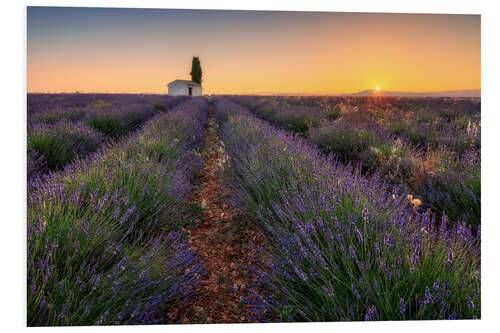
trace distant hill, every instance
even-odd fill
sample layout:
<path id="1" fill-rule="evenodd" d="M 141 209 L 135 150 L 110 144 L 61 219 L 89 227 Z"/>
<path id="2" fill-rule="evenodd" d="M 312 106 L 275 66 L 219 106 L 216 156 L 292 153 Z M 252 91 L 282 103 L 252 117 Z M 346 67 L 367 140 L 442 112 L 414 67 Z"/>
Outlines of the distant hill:
<path id="1" fill-rule="evenodd" d="M 408 97 L 481 97 L 481 89 L 453 90 L 434 92 L 409 92 L 391 91 L 370 89 L 372 90 L 365 90 L 355 93 L 340 93 L 332 94 L 322 92 L 316 93 L 292 93 L 284 92 L 280 93 L 272 92 L 264 92 L 252 93 L 248 95 L 271 96 L 298 96 L 296 97 L 305 96 L 374 96 L 385 96 Z"/>
<path id="2" fill-rule="evenodd" d="M 357 93 L 348 94 L 344 94 L 344 96 L 388 96 L 411 97 L 481 97 L 481 89 L 458 90 L 454 90 L 434 92 L 404 92 L 394 91 L 376 90 L 372 89 L 370 90 L 364 90 Z"/>

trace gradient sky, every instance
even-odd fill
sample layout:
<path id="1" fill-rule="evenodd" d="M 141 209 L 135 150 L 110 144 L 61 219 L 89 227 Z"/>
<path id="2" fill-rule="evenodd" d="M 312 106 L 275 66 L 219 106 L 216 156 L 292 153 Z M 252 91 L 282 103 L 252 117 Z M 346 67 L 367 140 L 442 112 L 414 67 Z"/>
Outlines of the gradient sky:
<path id="1" fill-rule="evenodd" d="M 379 87 L 384 90 L 411 91 L 431 91 L 469 89 L 480 89 L 480 15 L 385 14 L 190 10 L 40 7 L 27 7 L 27 92 L 94 92 L 167 93 L 167 83 L 175 79 L 189 79 L 192 56 L 200 56 L 203 73 L 203 93 L 337 93 L 352 92 Z"/>

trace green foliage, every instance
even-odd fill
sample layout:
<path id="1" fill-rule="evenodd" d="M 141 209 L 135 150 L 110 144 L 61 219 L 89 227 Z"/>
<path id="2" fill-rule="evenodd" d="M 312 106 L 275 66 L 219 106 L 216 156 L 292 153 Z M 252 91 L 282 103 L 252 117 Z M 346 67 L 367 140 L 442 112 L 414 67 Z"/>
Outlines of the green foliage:
<path id="1" fill-rule="evenodd" d="M 403 134 L 407 127 L 405 123 L 401 121 L 392 121 L 389 126 L 389 130 L 392 134 L 397 135 Z"/>
<path id="2" fill-rule="evenodd" d="M 90 103 L 89 106 L 95 106 L 100 107 L 104 109 L 108 109 L 112 107 L 112 104 L 108 102 L 101 100 L 97 100 Z"/>
<path id="3" fill-rule="evenodd" d="M 296 114 L 279 112 L 274 115 L 272 122 L 276 125 L 283 128 L 299 134 L 305 135 L 309 128 L 316 127 L 320 125 L 320 119 L 314 116 L 305 116 L 298 114 Z"/>
<path id="4" fill-rule="evenodd" d="M 458 130 L 462 130 L 466 129 L 470 122 L 470 120 L 467 116 L 463 116 L 453 120 L 453 124 L 456 129 Z"/>
<path id="5" fill-rule="evenodd" d="M 74 160 L 76 156 L 82 155 L 96 151 L 102 140 L 98 137 L 92 136 L 87 133 L 73 130 L 69 127 L 65 127 L 60 129 L 50 129 L 42 131 L 35 131 L 28 133 L 28 149 L 38 151 L 44 158 L 47 168 L 51 170 L 58 170 Z"/>
<path id="6" fill-rule="evenodd" d="M 481 225 L 481 176 L 480 163 L 472 163 L 474 164 L 462 165 L 462 170 L 454 170 L 446 169 L 437 173 L 431 177 L 420 191 L 423 195 L 423 200 L 431 205 L 434 211 L 440 213 L 444 213 L 453 221 L 464 221 L 476 227 Z"/>
<path id="7" fill-rule="evenodd" d="M 327 114 L 327 119 L 332 120 L 332 121 L 338 119 L 342 114 L 340 107 L 337 105 L 336 105 L 333 110 L 329 111 Z"/>
<path id="8" fill-rule="evenodd" d="M 198 57 L 193 57 L 192 64 L 192 66 L 190 74 L 193 82 L 195 82 L 201 84 L 202 80 L 202 71 L 200 61 Z"/>
<path id="9" fill-rule="evenodd" d="M 420 128 L 416 127 L 409 127 L 407 130 L 407 134 L 406 134 L 410 142 L 411 143 L 418 146 L 425 146 L 430 143 L 433 142 L 433 136 L 428 134 L 430 134 L 430 133 L 422 131 Z"/>
<path id="10" fill-rule="evenodd" d="M 110 114 L 100 114 L 102 115 L 91 116 L 85 123 L 86 125 L 91 127 L 97 130 L 105 135 L 109 137 L 118 137 L 126 133 L 125 129 L 122 125 L 118 116 Z"/>
<path id="11" fill-rule="evenodd" d="M 75 121 L 80 120 L 85 117 L 85 111 L 70 110 L 62 112 L 41 112 L 35 115 L 31 118 L 30 123 L 34 124 L 38 123 L 53 124 L 57 122 L 62 119 L 70 120 L 71 121 Z"/>
<path id="12" fill-rule="evenodd" d="M 32 118 L 32 123 L 42 123 L 51 124 L 55 123 L 59 120 L 61 119 L 61 115 L 54 113 L 40 113 Z"/>
<path id="13" fill-rule="evenodd" d="M 370 146 L 376 145 L 376 134 L 367 129 L 363 129 L 359 130 L 352 128 L 340 126 L 334 127 L 326 127 L 318 129 L 313 135 L 309 136 L 309 140 L 327 153 L 333 153 L 344 162 L 357 162 L 359 159 L 362 152 L 369 150 Z"/>
<path id="14" fill-rule="evenodd" d="M 445 120 L 450 121 L 454 120 L 458 115 L 459 117 L 459 113 L 458 111 L 454 109 L 449 108 L 443 111 L 442 111 L 441 115 Z"/>
<path id="15" fill-rule="evenodd" d="M 155 109 L 161 111 L 166 111 L 166 110 L 165 106 L 159 103 L 154 103 L 152 104 Z"/>
<path id="16" fill-rule="evenodd" d="M 118 113 L 107 112 L 105 113 L 100 113 L 89 116 L 85 124 L 97 130 L 108 137 L 117 138 L 139 128 L 145 121 L 153 116 L 157 111 L 156 109 L 152 110 L 145 109 L 143 110 L 135 110 L 134 109 Z"/>

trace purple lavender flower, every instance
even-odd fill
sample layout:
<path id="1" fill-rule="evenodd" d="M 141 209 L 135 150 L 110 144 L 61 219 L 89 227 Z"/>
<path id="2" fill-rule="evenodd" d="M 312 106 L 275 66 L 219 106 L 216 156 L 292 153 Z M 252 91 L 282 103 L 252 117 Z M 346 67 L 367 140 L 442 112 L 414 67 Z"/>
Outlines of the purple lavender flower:
<path id="1" fill-rule="evenodd" d="M 351 288 L 356 298 L 359 300 L 361 297 L 358 291 L 354 285 L 354 283 L 352 283 L 351 286 Z"/>
<path id="2" fill-rule="evenodd" d="M 433 297 L 428 286 L 427 288 L 426 286 L 424 299 L 423 302 L 424 306 L 425 305 L 429 304 L 433 302 Z"/>
<path id="3" fill-rule="evenodd" d="M 399 303 L 400 312 L 403 316 L 406 312 L 406 307 L 405 302 L 403 298 L 400 298 L 399 301 Z"/>
<path id="4" fill-rule="evenodd" d="M 378 314 L 375 306 L 373 305 L 368 308 L 368 309 L 364 319 L 365 321 L 369 321 L 376 320 L 378 316 Z"/>

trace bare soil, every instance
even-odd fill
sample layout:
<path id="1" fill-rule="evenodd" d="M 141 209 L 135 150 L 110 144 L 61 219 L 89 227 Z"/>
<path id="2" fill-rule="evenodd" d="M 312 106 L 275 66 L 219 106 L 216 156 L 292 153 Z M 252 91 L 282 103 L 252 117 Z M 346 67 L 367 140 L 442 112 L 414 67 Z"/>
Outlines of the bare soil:
<path id="1" fill-rule="evenodd" d="M 174 321 L 178 323 L 244 323 L 249 322 L 250 311 L 249 306 L 244 300 L 248 293 L 248 287 L 252 281 L 252 273 L 248 269 L 254 258 L 257 250 L 255 245 L 260 243 L 260 236 L 244 216 L 227 203 L 228 193 L 223 189 L 219 170 L 223 156 L 223 149 L 215 133 L 213 107 L 211 107 L 207 130 L 206 143 L 202 168 L 197 175 L 199 185 L 195 190 L 191 198 L 191 203 L 201 207 L 202 213 L 198 222 L 184 230 L 188 235 L 190 247 L 201 257 L 206 259 L 205 265 L 206 273 L 201 283 L 195 291 L 194 297 L 184 305 L 170 311 L 168 315 L 173 317 Z"/>

